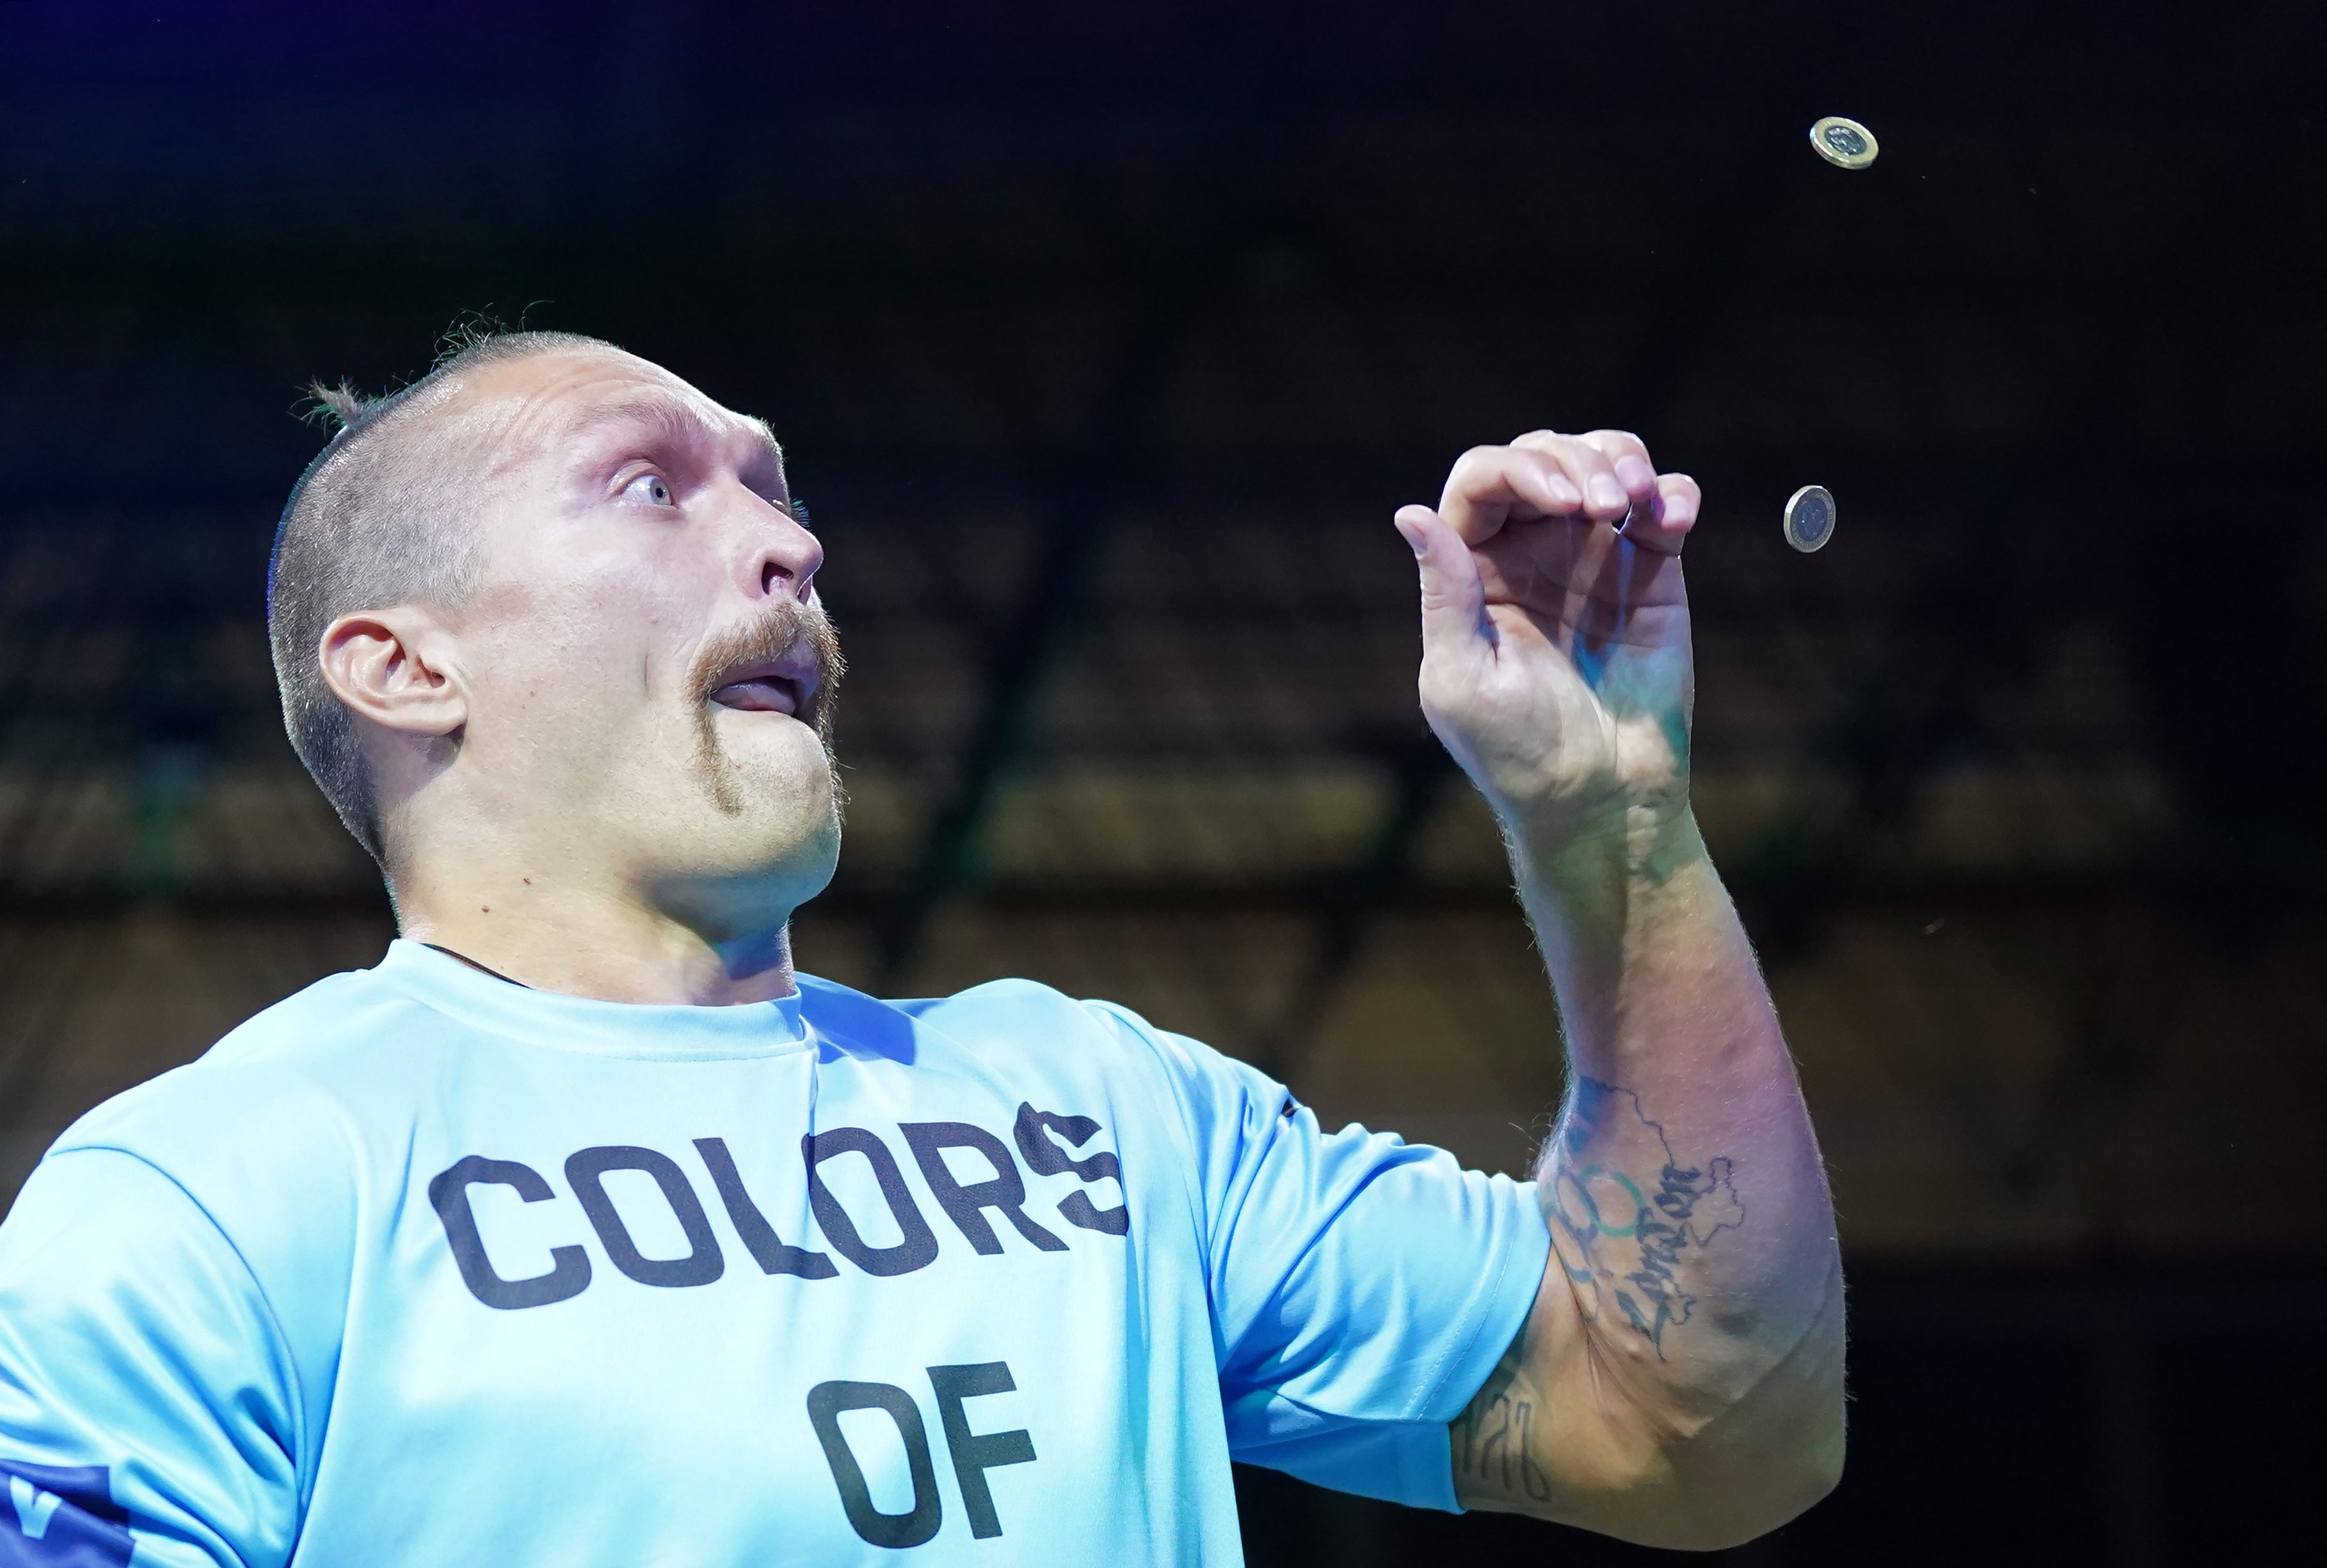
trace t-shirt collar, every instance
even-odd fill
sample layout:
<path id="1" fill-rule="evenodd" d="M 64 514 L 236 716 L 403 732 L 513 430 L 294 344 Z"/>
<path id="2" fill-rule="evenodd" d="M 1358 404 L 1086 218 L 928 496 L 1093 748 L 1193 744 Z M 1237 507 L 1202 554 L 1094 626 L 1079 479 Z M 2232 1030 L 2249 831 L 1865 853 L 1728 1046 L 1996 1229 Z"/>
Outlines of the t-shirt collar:
<path id="1" fill-rule="evenodd" d="M 767 1002 L 721 1006 L 616 1003 L 533 989 L 491 976 L 416 941 L 397 938 L 374 973 L 428 1006 L 473 1026 L 548 1046 L 624 1056 L 691 1059 L 763 1055 L 798 1049 L 809 1041 L 799 992 Z"/>

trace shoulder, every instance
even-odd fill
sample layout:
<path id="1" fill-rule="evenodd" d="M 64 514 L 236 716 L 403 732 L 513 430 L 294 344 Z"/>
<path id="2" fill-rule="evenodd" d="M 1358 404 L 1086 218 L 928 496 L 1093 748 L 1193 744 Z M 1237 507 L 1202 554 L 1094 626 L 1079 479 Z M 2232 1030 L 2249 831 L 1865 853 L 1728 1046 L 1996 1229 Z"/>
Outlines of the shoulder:
<path id="1" fill-rule="evenodd" d="M 252 1017 L 198 1059 L 103 1102 L 66 1129 L 49 1150 L 51 1157 L 107 1149 L 145 1162 L 182 1187 L 223 1227 L 236 1230 L 236 1219 L 292 1224 L 311 1217 L 317 1203 L 339 1209 L 350 1203 L 363 1160 L 367 1125 L 411 1095 L 394 1087 L 411 1082 L 415 1041 L 427 1010 L 366 971 L 330 976 Z"/>
<path id="2" fill-rule="evenodd" d="M 957 1046 L 987 1058 L 1079 1056 L 1119 1048 L 1119 1025 L 1109 1004 L 1081 1002 L 1039 982 L 1013 978 L 992 981 L 942 998 L 882 1000 L 815 976 L 800 975 L 804 1016 L 823 1041 L 841 1048 L 901 1056 L 920 1046 Z"/>
<path id="3" fill-rule="evenodd" d="M 1159 1027 L 1128 1007 L 1103 1000 L 1078 999 L 1044 984 L 1020 978 L 998 979 L 943 998 L 883 1002 L 821 980 L 803 975 L 804 1012 L 822 1037 L 861 1042 L 887 1041 L 882 1053 L 914 1061 L 923 1050 L 958 1050 L 989 1066 L 1014 1063 L 1054 1078 L 1100 1079 L 1113 1091 L 1131 1088 L 1198 1142 L 1265 1134 L 1288 1100 L 1284 1087 L 1260 1070 L 1199 1041 Z"/>
<path id="4" fill-rule="evenodd" d="M 1204 1043 L 1160 1028 L 1129 1008 L 1104 1000 L 1079 999 L 1045 984 L 1023 978 L 999 978 L 941 998 L 881 1000 L 827 980 L 801 975 L 804 1016 L 828 1044 L 892 1055 L 909 1054 L 915 1041 L 958 1046 L 985 1058 L 1079 1062 L 1182 1079 L 1215 1079 L 1242 1087 L 1245 1079 L 1266 1085 L 1264 1075 Z"/>
<path id="5" fill-rule="evenodd" d="M 365 971 L 329 976 L 260 1013 L 229 1032 L 201 1057 L 103 1102 L 69 1127 L 53 1146 L 56 1150 L 113 1145 L 144 1155 L 192 1139 L 211 1143 L 264 1123 L 319 1110 L 331 1100 L 349 1097 L 341 1080 L 358 1076 L 409 1033 L 399 1015 L 426 1012 L 419 1004 Z"/>
<path id="6" fill-rule="evenodd" d="M 98 1244 L 147 1248 L 140 1225 L 187 1231 L 182 1246 L 201 1252 L 203 1234 L 214 1229 L 253 1279 L 280 1324 L 302 1345 L 323 1344 L 338 1320 L 363 1213 L 378 1201 L 378 1171 L 395 1170 L 404 1109 L 416 1103 L 415 1044 L 429 1023 L 425 1010 L 367 972 L 329 977 L 255 1016 L 197 1059 L 103 1103 L 64 1131 L 34 1172 L 67 1220 Z M 183 1194 L 186 1203 L 128 1204 L 112 1195 L 158 1181 Z"/>
<path id="7" fill-rule="evenodd" d="M 1050 985 L 1022 978 L 997 979 L 944 997 L 891 1001 L 877 999 L 828 981 L 802 975 L 803 1014 L 826 1046 L 862 1056 L 884 1056 L 903 1063 L 934 1064 L 950 1051 L 972 1058 L 984 1067 L 1018 1066 L 1053 1078 L 1101 1079 L 1116 1090 L 1135 1085 L 1155 1103 L 1172 1105 L 1183 1121 L 1201 1125 L 1225 1115 L 1235 1121 L 1248 1102 L 1273 1115 L 1284 1098 L 1283 1090 L 1262 1072 L 1202 1042 L 1158 1027 L 1136 1013 L 1116 1003 L 1075 998 Z"/>
<path id="8" fill-rule="evenodd" d="M 330 975 L 261 1012 L 225 1035 L 192 1066 L 218 1069 L 266 1065 L 290 1071 L 328 1072 L 401 1046 L 415 1022 L 437 1016 L 425 1003 L 374 969 Z"/>

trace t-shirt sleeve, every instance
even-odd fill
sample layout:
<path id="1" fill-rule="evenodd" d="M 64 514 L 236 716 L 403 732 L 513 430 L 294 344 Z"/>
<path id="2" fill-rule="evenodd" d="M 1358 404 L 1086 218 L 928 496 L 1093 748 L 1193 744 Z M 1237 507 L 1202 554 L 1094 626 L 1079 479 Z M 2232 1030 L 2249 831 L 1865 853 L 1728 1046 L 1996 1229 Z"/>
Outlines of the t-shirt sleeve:
<path id="1" fill-rule="evenodd" d="M 1550 1246 L 1532 1184 L 1462 1168 L 1450 1153 L 1353 1125 L 1330 1134 L 1283 1087 L 1251 1067 L 1110 1008 L 1119 1024 L 1145 1040 L 1163 1064 L 1192 1146 L 1231 1454 L 1327 1487 L 1412 1505 L 1455 1510 L 1447 1426 L 1483 1383 L 1524 1322 L 1540 1285 Z"/>
<path id="2" fill-rule="evenodd" d="M 28 1180 L 0 1230 L 0 1479 L 9 1496 L 0 1506 L 0 1566 L 128 1564 L 134 1545 L 138 1563 L 257 1568 L 286 1561 L 294 1537 L 297 1509 L 295 1379 L 264 1293 L 231 1242 L 188 1192 L 154 1165 L 117 1149 L 83 1148 L 50 1154 Z"/>

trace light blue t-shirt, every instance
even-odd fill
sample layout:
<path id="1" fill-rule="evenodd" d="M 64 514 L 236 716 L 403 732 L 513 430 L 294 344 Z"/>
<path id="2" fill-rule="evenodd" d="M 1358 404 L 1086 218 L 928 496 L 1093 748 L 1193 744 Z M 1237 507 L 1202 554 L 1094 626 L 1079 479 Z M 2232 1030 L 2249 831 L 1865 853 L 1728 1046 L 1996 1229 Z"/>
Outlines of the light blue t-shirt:
<path id="1" fill-rule="evenodd" d="M 888 1003 L 806 976 L 794 998 L 728 1009 L 614 1004 L 526 990 L 402 940 L 377 968 L 329 978 L 251 1020 L 203 1057 L 91 1112 L 48 1153 L 0 1231 L 0 1564 L 475 1564 L 678 1568 L 917 1559 L 940 1563 L 1236 1563 L 1231 1457 L 1408 1504 L 1453 1508 L 1446 1428 L 1524 1322 L 1548 1248 L 1531 1188 L 1357 1127 L 1331 1134 L 1265 1075 L 1115 1008 L 1008 980 L 933 1003 Z"/>

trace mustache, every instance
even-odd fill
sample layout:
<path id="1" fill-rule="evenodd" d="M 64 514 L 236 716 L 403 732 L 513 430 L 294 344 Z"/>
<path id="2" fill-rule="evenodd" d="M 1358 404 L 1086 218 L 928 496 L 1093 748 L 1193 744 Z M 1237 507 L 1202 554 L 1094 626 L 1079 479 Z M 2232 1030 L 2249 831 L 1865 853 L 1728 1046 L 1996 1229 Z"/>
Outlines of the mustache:
<path id="1" fill-rule="evenodd" d="M 813 657 L 817 674 L 815 686 L 797 717 L 813 728 L 828 748 L 836 692 L 846 668 L 836 630 L 820 605 L 785 599 L 771 601 L 765 611 L 746 621 L 707 636 L 690 667 L 687 685 L 692 700 L 700 705 L 727 682 L 729 673 L 749 664 L 790 659 L 805 645 Z"/>

